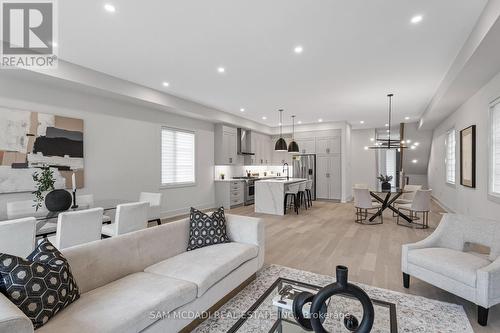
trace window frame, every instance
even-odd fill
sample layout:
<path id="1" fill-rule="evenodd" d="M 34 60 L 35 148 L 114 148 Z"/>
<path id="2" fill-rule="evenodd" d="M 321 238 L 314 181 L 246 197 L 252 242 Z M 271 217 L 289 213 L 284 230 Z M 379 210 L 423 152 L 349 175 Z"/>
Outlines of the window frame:
<path id="1" fill-rule="evenodd" d="M 445 146 L 445 183 L 450 186 L 452 187 L 456 187 L 457 171 L 457 132 L 454 126 L 446 131 Z M 454 157 L 453 161 L 454 165 L 454 181 L 452 182 L 448 180 L 448 162 L 449 164 L 448 155 L 448 149 L 449 143 L 448 145 L 450 134 L 453 133 L 454 141 L 454 151 L 453 153 Z"/>
<path id="2" fill-rule="evenodd" d="M 160 178 L 159 176 L 160 189 L 177 188 L 190 187 L 197 186 L 197 178 L 198 173 L 197 162 L 197 131 L 193 130 L 168 126 L 160 126 L 160 150 L 159 154 L 160 158 Z M 162 179 L 163 171 L 163 154 L 162 147 L 163 143 L 162 140 L 163 130 L 168 130 L 176 132 L 182 132 L 186 133 L 193 134 L 194 138 L 193 158 L 194 164 L 194 180 L 191 182 L 166 183 L 163 183 Z"/>
<path id="3" fill-rule="evenodd" d="M 488 137 L 488 175 L 487 196 L 489 200 L 495 202 L 500 203 L 500 192 L 494 192 L 493 188 L 494 174 L 495 168 L 493 164 L 494 162 L 494 145 L 493 141 L 495 132 L 494 129 L 495 125 L 493 121 L 493 116 L 495 109 L 500 103 L 500 97 L 490 102 L 489 113 L 489 121 L 490 123 Z M 500 108 L 496 111 L 500 113 Z"/>

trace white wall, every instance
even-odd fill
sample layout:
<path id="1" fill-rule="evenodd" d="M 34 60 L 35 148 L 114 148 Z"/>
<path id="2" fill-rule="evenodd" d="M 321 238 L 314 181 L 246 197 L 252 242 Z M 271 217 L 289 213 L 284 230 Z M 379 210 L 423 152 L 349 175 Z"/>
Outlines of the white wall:
<path id="1" fill-rule="evenodd" d="M 376 181 L 377 171 L 376 150 L 365 150 L 364 147 L 371 145 L 370 139 L 375 137 L 375 129 L 365 129 L 361 130 L 351 130 L 351 166 L 350 164 L 352 182 L 349 186 L 352 188 L 355 184 L 367 184 L 371 188 L 377 187 L 377 179 Z"/>
<path id="2" fill-rule="evenodd" d="M 96 199 L 114 199 L 137 200 L 140 191 L 161 191 L 164 195 L 162 207 L 163 214 L 168 216 L 186 213 L 190 206 L 209 208 L 214 206 L 214 125 L 208 122 L 184 117 L 158 110 L 88 93 L 83 90 L 66 89 L 48 84 L 43 85 L 25 80 L 13 80 L 0 77 L 0 106 L 9 108 L 57 114 L 84 119 L 85 179 L 85 187 L 80 193 L 93 193 Z M 160 189 L 160 129 L 162 125 L 196 130 L 196 160 L 197 182 L 196 186 L 172 189 Z M 31 193 L 0 194 L 0 220 L 5 218 L 5 203 L 12 200 L 31 199 Z"/>
<path id="3" fill-rule="evenodd" d="M 428 170 L 428 177 L 429 187 L 433 189 L 433 195 L 447 208 L 455 212 L 482 217 L 493 218 L 499 220 L 500 204 L 490 201 L 487 196 L 488 166 L 489 107 L 489 103 L 500 96 L 500 72 L 495 77 L 437 127 L 434 131 Z M 456 181 L 455 187 L 445 183 L 445 134 L 449 129 L 454 128 L 458 131 L 474 124 L 476 125 L 476 188 L 472 189 L 460 185 L 459 146 L 459 136 L 457 132 Z"/>

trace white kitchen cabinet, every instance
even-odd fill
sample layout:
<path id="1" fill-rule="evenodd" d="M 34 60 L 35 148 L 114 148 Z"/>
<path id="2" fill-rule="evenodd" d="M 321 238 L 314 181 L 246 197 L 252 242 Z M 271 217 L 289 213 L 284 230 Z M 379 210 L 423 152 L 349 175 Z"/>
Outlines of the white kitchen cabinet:
<path id="1" fill-rule="evenodd" d="M 300 138 L 302 139 L 297 139 L 295 140 L 299 147 L 299 153 L 302 154 L 312 154 L 316 153 L 315 140 L 315 138 Z"/>
<path id="2" fill-rule="evenodd" d="M 319 154 L 332 154 L 341 153 L 340 137 L 319 137 L 321 138 L 316 138 L 316 153 Z"/>
<path id="3" fill-rule="evenodd" d="M 244 192 L 245 186 L 244 181 L 236 181 L 229 180 L 225 181 L 215 181 L 215 197 L 217 207 L 223 206 L 226 210 L 234 207 L 239 206 L 244 204 Z"/>
<path id="4" fill-rule="evenodd" d="M 320 199 L 341 199 L 341 154 L 322 154 L 316 156 L 316 196 Z"/>
<path id="5" fill-rule="evenodd" d="M 217 124 L 215 128 L 215 163 L 218 165 L 234 165 L 238 163 L 237 146 L 237 129 L 235 128 L 219 124 Z"/>

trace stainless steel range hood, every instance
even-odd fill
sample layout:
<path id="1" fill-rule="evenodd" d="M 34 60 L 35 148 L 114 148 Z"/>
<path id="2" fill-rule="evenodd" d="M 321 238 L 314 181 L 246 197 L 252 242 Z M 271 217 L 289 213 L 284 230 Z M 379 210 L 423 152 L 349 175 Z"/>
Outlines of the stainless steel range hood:
<path id="1" fill-rule="evenodd" d="M 238 155 L 251 156 L 256 154 L 252 151 L 252 149 L 251 139 L 252 131 L 241 128 L 238 128 L 237 131 L 237 137 L 238 141 L 237 148 Z"/>

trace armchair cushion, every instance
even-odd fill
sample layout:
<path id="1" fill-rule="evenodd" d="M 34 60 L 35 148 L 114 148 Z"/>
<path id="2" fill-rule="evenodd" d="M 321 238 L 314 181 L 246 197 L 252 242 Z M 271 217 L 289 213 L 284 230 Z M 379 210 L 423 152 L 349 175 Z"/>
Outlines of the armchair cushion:
<path id="1" fill-rule="evenodd" d="M 476 282 L 477 270 L 491 264 L 491 262 L 484 258 L 468 253 L 445 248 L 422 248 L 408 251 L 408 264 L 412 264 L 455 280 L 465 284 L 474 288 L 476 287 Z"/>

